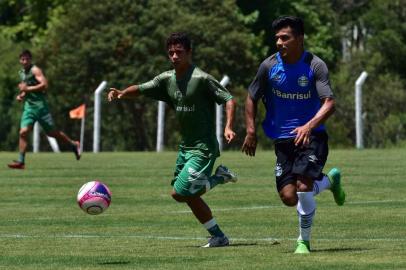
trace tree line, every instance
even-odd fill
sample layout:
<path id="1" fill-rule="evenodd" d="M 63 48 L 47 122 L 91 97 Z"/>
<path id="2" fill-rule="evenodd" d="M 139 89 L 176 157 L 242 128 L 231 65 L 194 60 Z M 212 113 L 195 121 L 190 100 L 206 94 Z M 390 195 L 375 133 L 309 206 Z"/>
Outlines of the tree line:
<path id="1" fill-rule="evenodd" d="M 86 139 L 85 150 L 91 150 L 92 128 L 93 92 L 101 81 L 106 80 L 109 87 L 123 88 L 130 84 L 141 83 L 170 68 L 164 46 L 165 39 L 169 33 L 176 31 L 187 31 L 194 41 L 193 57 L 196 64 L 220 80 L 225 73 L 232 79 L 228 88 L 237 100 L 236 131 L 240 138 L 228 149 L 239 149 L 245 134 L 244 113 L 244 102 L 247 87 L 255 75 L 259 65 L 264 58 L 276 51 L 271 27 L 271 21 L 281 15 L 291 14 L 302 17 L 305 22 L 305 47 L 323 59 L 328 65 L 334 93 L 337 99 L 337 111 L 327 124 L 330 136 L 330 145 L 337 147 L 353 147 L 355 140 L 354 82 L 364 69 L 369 75 L 364 86 L 364 99 L 365 147 L 406 146 L 406 95 L 405 91 L 406 71 L 406 6 L 404 0 L 393 1 L 375 0 L 296 1 L 276 0 L 269 1 L 253 0 L 186 0 L 140 0 L 134 1 L 92 0 L 5 0 L 0 3 L 0 128 L 0 151 L 16 150 L 20 116 L 22 108 L 15 100 L 18 80 L 18 54 L 24 48 L 28 48 L 34 53 L 34 62 L 42 68 L 50 83 L 48 98 L 57 127 L 71 134 L 79 135 L 80 123 L 67 117 L 69 110 L 83 103 L 87 104 Z M 103 100 L 102 138 L 101 147 L 103 151 L 142 150 L 155 150 L 157 103 L 145 98 L 139 100 L 108 104 Z M 175 149 L 179 138 L 173 112 L 168 109 L 166 114 L 165 149 Z M 271 148 L 271 142 L 260 132 L 260 148 Z M 259 108 L 259 120 L 264 108 Z M 42 147 L 46 150 L 48 146 L 44 143 Z"/>

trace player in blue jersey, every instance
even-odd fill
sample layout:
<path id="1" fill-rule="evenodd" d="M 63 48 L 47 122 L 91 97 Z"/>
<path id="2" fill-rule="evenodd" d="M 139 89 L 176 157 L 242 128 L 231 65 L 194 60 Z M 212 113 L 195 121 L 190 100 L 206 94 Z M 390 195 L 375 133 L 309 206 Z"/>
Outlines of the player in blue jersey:
<path id="1" fill-rule="evenodd" d="M 291 16 L 284 16 L 277 19 L 272 23 L 272 27 L 275 32 L 276 45 L 278 52 L 270 56 L 262 62 L 254 79 L 249 87 L 245 105 L 246 129 L 246 136 L 241 150 L 250 156 L 255 156 L 257 141 L 255 122 L 258 101 L 262 100 L 266 109 L 266 116 L 262 125 L 266 135 L 274 141 L 275 151 L 277 157 L 275 169 L 276 182 L 279 195 L 284 204 L 288 206 L 296 206 L 299 218 L 299 236 L 295 253 L 310 253 L 310 235 L 312 223 L 316 208 L 314 196 L 324 190 L 329 189 L 333 192 L 334 198 L 338 205 L 343 205 L 345 198 L 345 194 L 342 188 L 340 171 L 335 167 L 326 175 L 322 173 L 328 154 L 328 136 L 323 123 L 333 114 L 335 107 L 335 102 L 329 79 L 327 66 L 320 58 L 304 49 L 304 28 L 303 21 L 299 18 Z"/>

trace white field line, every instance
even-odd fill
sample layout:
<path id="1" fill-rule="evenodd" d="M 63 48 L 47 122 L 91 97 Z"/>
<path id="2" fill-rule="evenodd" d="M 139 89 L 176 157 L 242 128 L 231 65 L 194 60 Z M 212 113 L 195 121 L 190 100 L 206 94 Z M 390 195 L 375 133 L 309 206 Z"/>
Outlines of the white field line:
<path id="1" fill-rule="evenodd" d="M 277 208 L 287 208 L 281 203 L 277 205 L 264 205 L 244 207 L 224 208 L 213 208 L 212 211 L 215 212 L 246 211 L 266 209 Z M 65 216 L 51 217 L 43 216 L 43 217 L 10 219 L 4 219 L 1 221 L 10 222 L 19 222 L 31 220 L 39 221 L 42 220 L 53 220 L 72 219 L 76 219 L 78 216 Z M 377 200 L 375 201 L 368 201 L 350 202 L 346 202 L 343 207 L 339 207 L 344 209 L 346 205 L 365 205 L 374 204 L 397 203 L 406 203 L 406 200 Z M 124 214 L 118 213 L 112 213 L 111 211 L 106 213 L 102 213 L 103 217 L 115 217 L 119 216 L 130 215 L 128 213 Z M 180 214 L 191 213 L 191 210 L 178 210 L 174 211 L 164 211 L 165 214 L 169 213 L 170 214 Z M 330 203 L 328 204 L 323 204 L 319 207 L 336 207 L 336 204 Z"/>
<path id="2" fill-rule="evenodd" d="M 158 240 L 179 240 L 183 241 L 188 240 L 207 240 L 207 237 L 188 237 L 168 236 L 146 235 L 98 235 L 76 234 L 35 235 L 21 234 L 0 234 L 0 239 L 5 239 L 9 238 L 14 239 L 70 239 L 75 238 L 79 239 L 100 238 L 129 238 L 145 240 L 147 239 Z M 361 241 L 374 242 L 402 242 L 406 241 L 406 238 L 340 238 L 318 238 L 313 241 L 336 242 L 344 241 L 347 242 Z M 266 242 L 277 243 L 280 241 L 296 241 L 298 238 L 271 238 L 229 238 L 233 241 L 246 242 Z"/>
<path id="3" fill-rule="evenodd" d="M 273 208 L 282 208 L 287 207 L 282 204 L 277 205 L 273 205 L 255 206 L 247 207 L 225 208 L 221 208 L 211 210 L 214 212 L 221 212 L 234 211 L 243 210 L 241 211 L 248 210 L 268 209 Z M 346 202 L 344 205 L 345 208 L 345 205 L 364 205 L 375 204 L 396 203 L 405 203 L 406 201 L 406 200 L 383 200 L 377 201 L 379 200 L 375 201 L 368 201 L 350 202 Z M 181 210 L 177 211 L 171 211 L 168 213 L 191 213 L 191 211 L 189 210 Z M 332 204 L 324 205 L 324 204 L 320 206 L 323 207 L 327 207 L 336 206 L 336 204 Z"/>

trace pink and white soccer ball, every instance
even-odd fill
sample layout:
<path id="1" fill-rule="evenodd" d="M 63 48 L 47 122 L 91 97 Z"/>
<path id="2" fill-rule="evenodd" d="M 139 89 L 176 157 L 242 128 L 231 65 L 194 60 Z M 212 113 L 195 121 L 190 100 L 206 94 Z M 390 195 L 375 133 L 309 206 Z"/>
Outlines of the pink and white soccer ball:
<path id="1" fill-rule="evenodd" d="M 92 215 L 96 215 L 100 214 L 106 210 L 109 206 L 111 202 L 111 193 L 109 189 L 106 185 L 99 181 L 90 181 L 92 182 L 85 183 L 80 189 L 77 196 L 77 201 L 81 209 L 87 213 Z"/>

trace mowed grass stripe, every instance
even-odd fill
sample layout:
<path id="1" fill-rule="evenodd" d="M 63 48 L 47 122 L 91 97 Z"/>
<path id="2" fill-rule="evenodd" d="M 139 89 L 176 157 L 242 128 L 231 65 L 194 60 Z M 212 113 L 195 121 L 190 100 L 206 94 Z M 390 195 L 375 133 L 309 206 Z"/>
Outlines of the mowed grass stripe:
<path id="1" fill-rule="evenodd" d="M 297 234 L 297 222 L 296 209 L 283 206 L 276 192 L 273 172 L 275 160 L 273 151 L 259 151 L 254 159 L 237 152 L 227 152 L 222 154 L 217 163 L 225 164 L 238 173 L 240 182 L 217 187 L 204 196 L 224 232 L 232 239 L 232 246 L 224 249 L 204 249 L 198 247 L 205 242 L 207 233 L 194 218 L 186 206 L 173 201 L 169 195 L 176 153 L 172 152 L 156 153 L 106 153 L 94 154 L 86 153 L 78 163 L 71 153 L 55 154 L 51 153 L 27 154 L 27 169 L 23 171 L 8 170 L 5 165 L 12 159 L 16 157 L 16 153 L 0 153 L 0 190 L 2 201 L 0 215 L 0 241 L 2 245 L 0 260 L 0 269 L 301 269 L 406 269 L 406 244 L 404 230 L 406 222 L 406 202 L 404 197 L 406 168 L 406 149 L 383 149 L 379 150 L 331 150 L 326 171 L 336 165 L 341 168 L 348 201 L 342 208 L 335 205 L 329 191 L 317 196 L 317 211 L 313 229 L 312 254 L 305 257 L 292 255 Z M 82 183 L 98 179 L 108 184 L 113 193 L 112 206 L 101 216 L 89 216 L 82 212 L 76 204 L 76 194 Z"/>

